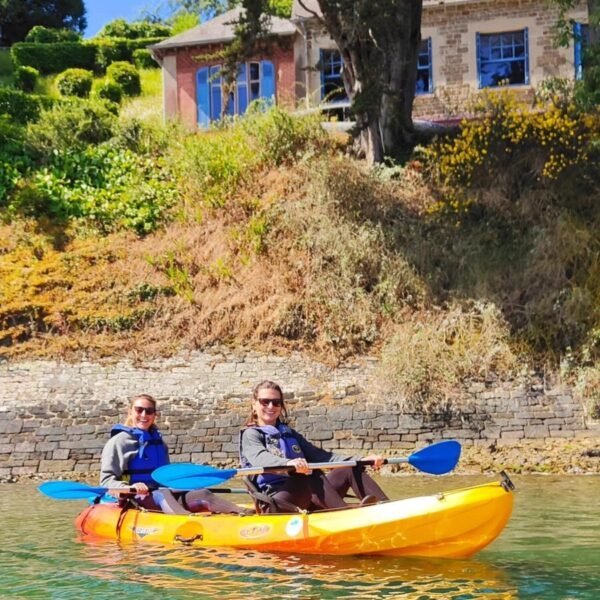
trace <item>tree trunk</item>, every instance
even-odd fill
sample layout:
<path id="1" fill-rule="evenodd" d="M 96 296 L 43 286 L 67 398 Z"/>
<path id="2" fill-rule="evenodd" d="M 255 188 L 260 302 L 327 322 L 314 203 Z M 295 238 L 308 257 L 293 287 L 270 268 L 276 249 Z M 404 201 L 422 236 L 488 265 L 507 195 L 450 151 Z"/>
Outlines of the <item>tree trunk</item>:
<path id="1" fill-rule="evenodd" d="M 402 159 L 413 146 L 415 133 L 412 121 L 412 111 L 415 92 L 422 9 L 422 0 L 318 0 L 325 26 L 336 43 L 344 61 L 343 77 L 347 93 L 351 101 L 357 125 L 356 145 L 359 153 L 370 163 L 379 162 L 386 156 Z"/>

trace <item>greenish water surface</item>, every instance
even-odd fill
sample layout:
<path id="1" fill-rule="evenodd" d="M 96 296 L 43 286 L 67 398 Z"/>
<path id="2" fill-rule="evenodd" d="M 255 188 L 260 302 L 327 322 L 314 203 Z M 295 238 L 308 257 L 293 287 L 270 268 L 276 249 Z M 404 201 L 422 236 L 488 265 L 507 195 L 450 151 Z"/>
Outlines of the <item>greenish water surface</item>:
<path id="1" fill-rule="evenodd" d="M 121 545 L 113 541 L 91 543 L 80 540 L 73 526 L 73 518 L 86 504 L 80 501 L 54 501 L 39 494 L 32 483 L 0 484 L 0 522 L 3 539 L 0 548 L 0 598 L 46 598 L 59 599 L 141 597 L 184 599 L 189 598 L 392 598 L 415 599 L 442 598 L 466 600 L 484 598 L 596 599 L 600 597 L 600 476 L 541 476 L 513 478 L 517 486 L 515 511 L 509 524 L 498 540 L 470 560 L 443 560 L 283 555 L 216 549 L 167 548 L 140 544 Z M 430 493 L 482 482 L 490 477 L 414 477 L 383 477 L 380 482 L 393 499 Z"/>

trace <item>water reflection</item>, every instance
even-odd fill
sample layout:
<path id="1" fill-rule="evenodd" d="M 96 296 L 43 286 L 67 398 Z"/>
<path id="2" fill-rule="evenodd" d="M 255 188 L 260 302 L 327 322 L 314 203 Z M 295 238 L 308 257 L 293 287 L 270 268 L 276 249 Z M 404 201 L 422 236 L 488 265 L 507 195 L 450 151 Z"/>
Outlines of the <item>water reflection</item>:
<path id="1" fill-rule="evenodd" d="M 517 590 L 502 570 L 484 561 L 472 560 L 465 561 L 374 557 L 318 557 L 245 552 L 226 549 L 158 548 L 150 554 L 141 545 L 122 545 L 84 540 L 85 558 L 96 566 L 88 572 L 90 576 L 111 578 L 118 576 L 120 580 L 145 585 L 153 589 L 169 590 L 169 594 L 200 594 L 206 597 L 246 598 L 259 596 L 273 598 L 390 598 L 394 597 L 463 599 L 472 598 L 517 598 Z"/>

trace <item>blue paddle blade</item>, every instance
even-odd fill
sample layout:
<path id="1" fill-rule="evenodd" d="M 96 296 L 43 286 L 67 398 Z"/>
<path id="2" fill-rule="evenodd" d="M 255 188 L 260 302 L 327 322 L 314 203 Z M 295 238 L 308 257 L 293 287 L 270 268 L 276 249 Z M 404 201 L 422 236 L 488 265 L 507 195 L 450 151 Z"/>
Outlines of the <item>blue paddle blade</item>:
<path id="1" fill-rule="evenodd" d="M 221 484 L 237 474 L 237 470 L 233 469 L 220 469 L 205 465 L 198 465 L 191 463 L 175 463 L 160 467 L 152 472 L 152 478 L 161 485 L 175 489 L 186 490 L 203 488 Z"/>
<path id="2" fill-rule="evenodd" d="M 414 453 L 408 458 L 408 463 L 420 471 L 436 475 L 448 473 L 454 469 L 457 464 L 460 457 L 461 449 L 460 443 L 454 440 L 449 440 L 433 444 Z"/>
<path id="3" fill-rule="evenodd" d="M 40 492 L 54 499 L 64 500 L 83 499 L 87 499 L 94 496 L 102 496 L 107 492 L 107 488 L 101 487 L 95 487 L 76 482 L 66 481 L 50 481 L 42 484 L 37 488 Z"/>

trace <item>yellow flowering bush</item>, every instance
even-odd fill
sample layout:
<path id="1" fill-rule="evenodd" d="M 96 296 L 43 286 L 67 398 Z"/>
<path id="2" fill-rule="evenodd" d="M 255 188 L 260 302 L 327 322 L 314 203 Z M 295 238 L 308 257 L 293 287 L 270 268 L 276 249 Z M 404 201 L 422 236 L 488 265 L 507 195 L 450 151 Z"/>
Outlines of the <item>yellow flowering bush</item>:
<path id="1" fill-rule="evenodd" d="M 579 164 L 586 159 L 590 140 L 594 133 L 594 124 L 583 114 L 576 111 L 571 104 L 551 101 L 547 104 L 530 107 L 521 102 L 508 90 L 480 94 L 473 107 L 474 118 L 463 121 L 458 135 L 451 139 L 444 139 L 431 146 L 426 152 L 434 180 L 448 190 L 447 204 L 455 208 L 463 207 L 471 190 L 499 185 L 511 199 L 527 184 L 535 185 L 539 182 L 546 184 L 559 178 L 570 167 Z"/>

